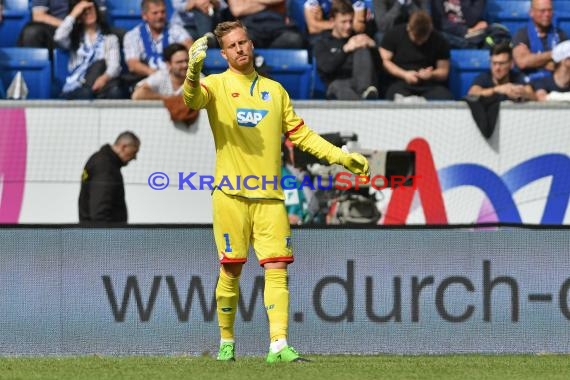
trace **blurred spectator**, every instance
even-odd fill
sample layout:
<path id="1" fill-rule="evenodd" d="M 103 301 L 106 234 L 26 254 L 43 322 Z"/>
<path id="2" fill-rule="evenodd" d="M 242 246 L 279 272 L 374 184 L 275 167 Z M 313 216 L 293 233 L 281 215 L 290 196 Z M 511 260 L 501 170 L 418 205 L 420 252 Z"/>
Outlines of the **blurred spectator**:
<path id="1" fill-rule="evenodd" d="M 134 133 L 127 131 L 119 135 L 112 146 L 107 144 L 89 158 L 83 170 L 81 181 L 81 187 L 78 204 L 79 208 L 79 223 L 108 222 L 117 222 L 126 223 L 128 218 L 123 179 L 121 168 L 137 157 L 140 146 L 140 140 Z"/>
<path id="2" fill-rule="evenodd" d="M 405 96 L 420 96 L 430 100 L 452 100 L 453 96 L 446 85 L 449 73 L 450 50 L 446 41 L 438 32 L 433 30 L 432 19 L 426 11 L 417 11 L 412 14 L 407 25 L 397 25 L 385 35 L 380 50 L 381 57 L 385 70 L 391 77 L 391 83 L 386 92 L 386 99 L 394 100 L 396 93 Z"/>
<path id="3" fill-rule="evenodd" d="M 164 0 L 142 0 L 141 5 L 143 22 L 125 34 L 124 41 L 124 56 L 130 73 L 135 75 L 126 79 L 131 84 L 135 83 L 159 69 L 167 67 L 162 58 L 163 51 L 169 44 L 176 43 L 181 43 L 188 48 L 192 45 L 192 40 L 190 36 L 183 27 L 176 25 L 171 25 L 167 26 L 166 13 L 166 8 Z"/>
<path id="4" fill-rule="evenodd" d="M 555 46 L 552 52 L 552 59 L 555 66 L 554 71 L 552 76 L 544 77 L 538 79 L 532 82 L 533 87 L 535 88 L 537 100 L 542 101 L 555 101 L 557 100 L 570 101 L 570 41 L 564 41 Z"/>
<path id="5" fill-rule="evenodd" d="M 396 25 L 407 24 L 410 15 L 414 12 L 420 10 L 428 11 L 429 7 L 428 0 L 373 0 L 374 10 L 374 17 L 376 28 L 375 40 L 378 46 L 380 46 L 385 33 Z"/>
<path id="6" fill-rule="evenodd" d="M 348 100 L 371 99 L 378 98 L 377 81 L 377 73 L 379 65 L 377 49 L 373 39 L 364 33 L 354 34 L 353 25 L 354 10 L 350 0 L 335 0 L 331 10 L 332 30 L 322 32 L 322 36 L 315 41 L 314 52 L 317 63 L 317 69 L 320 76 L 327 85 L 326 95 L 328 99 Z"/>
<path id="7" fill-rule="evenodd" d="M 188 51 L 184 45 L 177 43 L 173 43 L 164 49 L 163 58 L 166 63 L 167 68 L 158 70 L 138 83 L 132 95 L 132 100 L 163 100 L 164 106 L 168 109 L 172 122 L 183 122 L 187 128 L 196 121 L 199 115 L 199 111 L 190 109 L 184 104 L 181 87 L 185 80 L 189 57 Z"/>
<path id="8" fill-rule="evenodd" d="M 332 5 L 335 0 L 306 0 L 304 4 L 304 15 L 307 28 L 309 41 L 312 47 L 314 40 L 320 37 L 321 32 L 333 29 L 333 22 L 330 15 Z M 367 11 L 364 1 L 358 0 L 351 0 L 354 10 L 353 29 L 355 33 L 364 33 L 366 29 L 366 15 Z"/>
<path id="9" fill-rule="evenodd" d="M 487 22 L 483 19 L 486 5 L 486 0 L 432 0 L 431 5 L 431 14 L 436 28 L 448 42 L 452 49 L 478 48 L 481 41 L 480 37 L 484 38 L 485 32 L 488 26 Z"/>
<path id="10" fill-rule="evenodd" d="M 132 100 L 152 100 L 163 99 L 172 95 L 181 95 L 181 87 L 186 77 L 186 73 L 188 66 L 188 50 L 183 44 L 175 43 L 166 47 L 163 54 L 163 58 L 166 63 L 166 68 L 158 70 L 138 83 L 132 95 Z"/>
<path id="11" fill-rule="evenodd" d="M 286 14 L 286 0 L 227 0 L 230 11 L 233 16 L 239 19 L 246 26 L 248 34 L 256 48 L 287 48 L 296 49 L 305 47 L 305 42 L 301 33 L 294 24 L 290 24 Z"/>
<path id="12" fill-rule="evenodd" d="M 19 46 L 28 47 L 33 47 L 48 48 L 51 55 L 54 45 L 53 40 L 56 28 L 60 25 L 69 12 L 70 7 L 69 0 L 31 0 L 32 21 L 25 26 L 21 32 L 19 38 Z M 101 6 L 101 1 L 97 0 L 98 5 Z"/>
<path id="13" fill-rule="evenodd" d="M 531 85 L 527 82 L 524 74 L 513 70 L 512 49 L 509 43 L 503 43 L 494 46 L 490 52 L 490 61 L 491 67 L 489 71 L 479 74 L 475 79 L 472 86 L 469 90 L 468 95 L 482 96 L 486 97 L 498 95 L 499 100 L 511 100 L 515 101 L 528 100 L 534 100 L 535 96 Z"/>
<path id="14" fill-rule="evenodd" d="M 283 159 L 281 171 L 281 176 L 287 188 L 284 189 L 285 201 L 285 206 L 287 210 L 290 225 L 300 225 L 312 221 L 309 209 L 309 202 L 313 199 L 315 191 L 311 189 L 312 179 L 309 185 L 306 180 L 310 179 L 310 175 L 304 168 L 300 168 L 294 165 L 294 145 L 290 140 L 285 139 L 282 145 L 282 149 Z"/>
<path id="15" fill-rule="evenodd" d="M 174 12 L 171 18 L 171 23 L 182 26 L 189 33 L 194 41 L 207 33 L 213 31 L 214 25 L 218 23 L 221 19 L 220 12 L 228 6 L 224 0 L 171 0 L 174 10 Z"/>
<path id="16" fill-rule="evenodd" d="M 531 80 L 546 76 L 550 76 L 554 68 L 551 52 L 555 45 L 567 39 L 566 33 L 559 29 L 554 27 L 552 23 L 553 15 L 552 0 L 533 0 L 531 4 L 529 25 L 518 30 L 513 39 L 513 56 L 516 66 L 522 70 Z"/>
<path id="17" fill-rule="evenodd" d="M 120 48 L 117 36 L 110 34 L 109 28 L 102 16 L 97 4 L 89 0 L 71 0 L 70 4 L 72 10 L 55 31 L 54 41 L 61 47 L 70 51 L 69 72 L 63 87 L 62 97 L 68 99 L 88 99 L 99 98 L 116 99 L 123 98 L 124 94 L 120 86 L 119 75 L 121 71 L 120 60 Z"/>
<path id="18" fill-rule="evenodd" d="M 0 23 L 2 22 L 3 18 L 3 0 L 0 0 Z"/>

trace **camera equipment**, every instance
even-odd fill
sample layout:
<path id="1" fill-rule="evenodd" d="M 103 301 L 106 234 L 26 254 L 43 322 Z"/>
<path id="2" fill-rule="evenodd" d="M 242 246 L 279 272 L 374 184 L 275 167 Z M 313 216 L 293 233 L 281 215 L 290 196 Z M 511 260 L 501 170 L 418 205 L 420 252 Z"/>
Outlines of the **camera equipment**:
<path id="1" fill-rule="evenodd" d="M 400 182 L 392 180 L 396 177 L 405 177 L 406 179 L 402 186 L 410 186 L 413 180 L 412 178 L 415 174 L 415 152 L 411 151 L 398 151 L 392 150 L 388 151 L 359 148 L 357 143 L 358 137 L 356 134 L 330 133 L 320 135 L 326 140 L 338 147 L 348 146 L 351 151 L 363 154 L 369 161 L 371 172 L 371 177 L 378 176 L 384 176 L 388 181 L 387 187 L 392 187 L 396 184 L 403 184 Z M 315 164 L 328 165 L 328 163 L 319 160 L 311 154 L 302 151 L 294 146 L 294 166 L 301 168 L 307 168 L 311 165 Z M 325 174 L 322 167 L 315 173 L 314 170 L 309 170 L 313 174 Z M 334 175 L 340 169 L 333 170 L 332 168 L 326 173 Z"/>

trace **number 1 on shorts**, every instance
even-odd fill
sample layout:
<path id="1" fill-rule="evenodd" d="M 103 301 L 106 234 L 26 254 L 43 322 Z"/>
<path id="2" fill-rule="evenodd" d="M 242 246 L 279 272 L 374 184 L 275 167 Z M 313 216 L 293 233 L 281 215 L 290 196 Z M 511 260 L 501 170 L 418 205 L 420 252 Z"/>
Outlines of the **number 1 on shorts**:
<path id="1" fill-rule="evenodd" d="M 229 233 L 224 233 L 223 235 L 225 239 L 226 244 L 225 251 L 226 252 L 232 252 L 230 241 Z"/>

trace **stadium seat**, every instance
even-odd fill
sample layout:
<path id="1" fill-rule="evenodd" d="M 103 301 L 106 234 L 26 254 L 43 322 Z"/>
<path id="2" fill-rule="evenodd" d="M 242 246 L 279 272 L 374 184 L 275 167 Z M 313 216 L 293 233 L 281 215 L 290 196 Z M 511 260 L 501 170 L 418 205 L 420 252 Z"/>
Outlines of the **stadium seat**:
<path id="1" fill-rule="evenodd" d="M 203 68 L 203 73 L 206 75 L 223 72 L 227 69 L 227 61 L 223 58 L 219 49 L 213 48 L 208 49 Z"/>
<path id="2" fill-rule="evenodd" d="M 555 22 L 556 26 L 560 28 L 565 31 L 567 35 L 570 35 L 570 1 L 562 1 L 558 0 L 553 2 Z"/>
<path id="3" fill-rule="evenodd" d="M 487 15 L 489 22 L 495 23 L 499 23 L 507 27 L 513 36 L 520 28 L 527 25 L 529 18 L 530 0 L 490 0 L 487 4 Z"/>
<path id="4" fill-rule="evenodd" d="M 289 17 L 293 20 L 299 31 L 300 31 L 305 35 L 307 35 L 307 30 L 306 23 L 304 15 L 304 4 L 306 0 L 289 0 L 288 5 L 288 13 Z"/>
<path id="5" fill-rule="evenodd" d="M 54 76 L 53 85 L 53 93 L 51 97 L 58 98 L 60 94 L 68 74 L 68 69 L 69 53 L 67 50 L 59 49 L 55 49 L 53 59 L 53 72 Z"/>
<path id="6" fill-rule="evenodd" d="M 312 67 L 311 90 L 311 99 L 326 99 L 326 86 L 319 76 L 317 69 L 317 64 L 316 57 L 312 56 Z"/>
<path id="7" fill-rule="evenodd" d="M 450 89 L 456 99 L 460 99 L 466 95 L 475 77 L 482 72 L 489 70 L 490 66 L 489 50 L 473 50 L 467 49 L 457 50 L 451 50 L 450 71 L 449 81 Z"/>
<path id="8" fill-rule="evenodd" d="M 51 94 L 51 68 L 48 50 L 43 48 L 20 48 L 15 47 L 11 48 L 0 48 L 0 80 L 2 81 L 6 91 L 18 71 L 21 71 L 29 91 L 28 95 L 28 99 L 49 99 Z"/>
<path id="9" fill-rule="evenodd" d="M 18 37 L 25 24 L 26 24 L 30 21 L 31 17 L 30 11 L 28 7 L 28 0 L 5 0 L 4 5 L 3 20 L 0 24 L 0 47 L 16 47 Z"/>
<path id="10" fill-rule="evenodd" d="M 110 24 L 128 31 L 132 29 L 142 22 L 141 13 L 141 0 L 106 0 L 107 12 L 107 16 Z"/>
<path id="11" fill-rule="evenodd" d="M 6 92 L 4 88 L 4 86 L 2 80 L 0 80 L 0 99 L 5 99 L 6 97 Z"/>
<path id="12" fill-rule="evenodd" d="M 106 0 L 107 16 L 110 25 L 129 31 L 142 22 L 141 11 L 141 0 Z M 172 2 L 170 1 L 165 1 L 167 16 L 167 20 L 169 20 L 173 13 Z"/>
<path id="13" fill-rule="evenodd" d="M 172 1 L 168 0 L 169 1 L 165 1 L 167 16 L 167 18 L 169 21 L 174 11 L 172 3 Z"/>
<path id="14" fill-rule="evenodd" d="M 291 98 L 296 99 L 309 99 L 310 93 L 312 67 L 309 63 L 307 50 L 303 49 L 255 49 L 256 57 L 263 57 L 268 76 L 281 83 L 288 92 Z M 227 63 L 222 57 L 219 49 L 209 49 L 204 64 L 203 71 L 206 75 L 225 71 L 227 67 Z"/>

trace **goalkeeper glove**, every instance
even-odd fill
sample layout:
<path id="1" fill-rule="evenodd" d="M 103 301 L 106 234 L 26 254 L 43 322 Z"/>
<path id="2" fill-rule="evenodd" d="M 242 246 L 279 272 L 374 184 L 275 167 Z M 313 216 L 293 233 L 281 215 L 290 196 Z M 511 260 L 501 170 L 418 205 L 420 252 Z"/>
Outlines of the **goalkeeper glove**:
<path id="1" fill-rule="evenodd" d="M 369 165 L 367 160 L 362 154 L 356 153 L 348 153 L 341 157 L 341 164 L 348 170 L 353 173 L 357 175 L 362 175 L 369 176 L 370 172 Z"/>
<path id="2" fill-rule="evenodd" d="M 189 56 L 188 67 L 186 75 L 187 80 L 191 82 L 195 82 L 199 81 L 200 76 L 206 55 L 206 51 L 208 47 L 208 35 L 205 35 L 200 38 L 194 41 L 188 52 Z"/>

